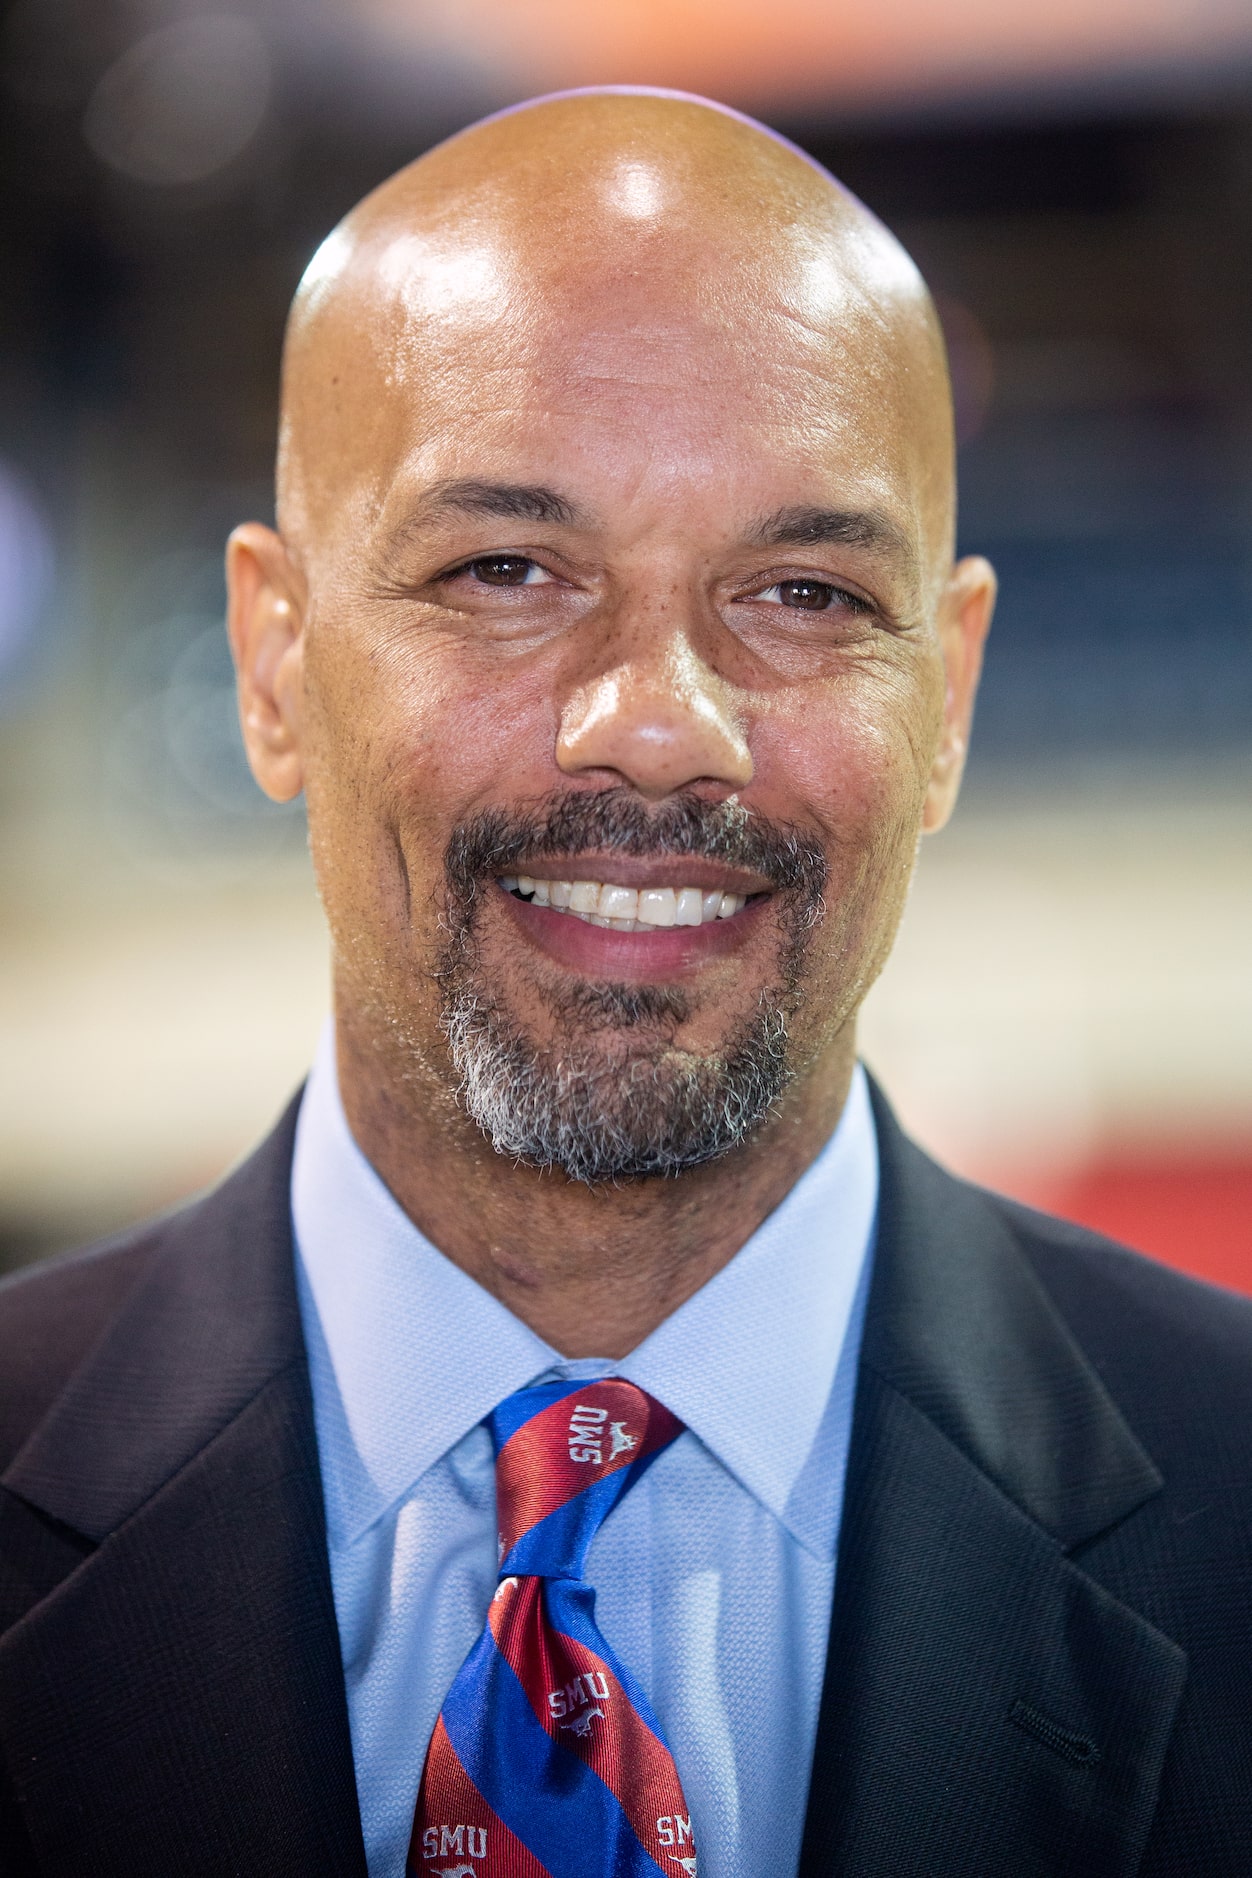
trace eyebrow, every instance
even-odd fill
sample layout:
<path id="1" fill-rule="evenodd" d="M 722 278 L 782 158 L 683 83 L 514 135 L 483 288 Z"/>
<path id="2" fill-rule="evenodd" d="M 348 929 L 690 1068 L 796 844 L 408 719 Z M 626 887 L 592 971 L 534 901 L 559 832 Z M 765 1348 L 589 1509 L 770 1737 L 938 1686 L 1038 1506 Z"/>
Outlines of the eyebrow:
<path id="1" fill-rule="evenodd" d="M 585 519 L 577 506 L 557 492 L 543 485 L 497 483 L 476 479 L 459 479 L 438 483 L 426 492 L 410 522 L 410 526 L 428 522 L 448 513 L 458 513 L 573 525 Z"/>
<path id="2" fill-rule="evenodd" d="M 916 559 L 915 549 L 902 527 L 889 516 L 878 510 L 852 511 L 802 506 L 782 508 L 760 522 L 751 532 L 750 538 L 755 544 L 768 546 L 833 544 L 861 547 L 912 563 Z"/>
<path id="3" fill-rule="evenodd" d="M 430 487 L 401 526 L 400 534 L 405 537 L 445 515 L 463 514 L 527 520 L 569 526 L 590 526 L 588 512 L 549 486 L 466 478 L 445 480 Z M 761 520 L 748 532 L 747 539 L 756 545 L 773 546 L 834 544 L 859 547 L 903 561 L 911 567 L 916 561 L 916 550 L 903 528 L 882 510 L 847 510 L 802 505 L 783 507 Z"/>

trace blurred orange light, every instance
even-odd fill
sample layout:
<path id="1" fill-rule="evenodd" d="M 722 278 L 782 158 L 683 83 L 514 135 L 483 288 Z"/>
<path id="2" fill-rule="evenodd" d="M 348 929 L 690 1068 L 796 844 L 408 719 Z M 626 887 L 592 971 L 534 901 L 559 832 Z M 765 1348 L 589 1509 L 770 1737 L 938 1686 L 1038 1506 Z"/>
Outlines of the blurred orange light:
<path id="1" fill-rule="evenodd" d="M 1007 6 L 995 0 L 764 0 L 442 0 L 356 0 L 357 7 L 375 24 L 411 38 L 453 46 L 514 91 L 602 83 L 645 83 L 691 89 L 756 102 L 967 89 L 1007 79 L 1062 78 L 1120 66 L 1252 51 L 1252 11 L 1245 0 L 1054 0 L 1045 6 Z"/>

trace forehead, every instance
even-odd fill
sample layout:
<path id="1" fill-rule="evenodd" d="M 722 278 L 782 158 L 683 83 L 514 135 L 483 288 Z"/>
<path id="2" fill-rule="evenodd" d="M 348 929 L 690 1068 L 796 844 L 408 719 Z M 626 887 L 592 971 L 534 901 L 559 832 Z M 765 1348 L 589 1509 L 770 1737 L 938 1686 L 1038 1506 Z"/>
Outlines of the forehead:
<path id="1" fill-rule="evenodd" d="M 386 244 L 377 259 L 378 307 L 387 325 L 397 386 L 408 380 L 410 363 L 421 377 L 428 371 L 502 369 L 550 385 L 572 376 L 585 396 L 590 379 L 615 384 L 691 381 L 729 372 L 728 391 L 749 377 L 763 393 L 798 374 L 847 388 L 867 375 L 881 382 L 906 360 L 906 323 L 894 317 L 878 283 L 842 265 L 831 244 L 794 234 L 736 253 L 725 244 L 687 232 L 627 247 L 562 238 L 539 227 L 532 246 L 511 239 L 435 238 L 403 233 Z"/>
<path id="2" fill-rule="evenodd" d="M 587 242 L 486 238 L 472 231 L 394 234 L 371 256 L 367 291 L 336 348 L 341 423 L 353 436 L 327 439 L 321 470 L 330 478 L 357 471 L 380 518 L 425 485 L 458 476 L 547 482 L 589 491 L 600 508 L 678 499 L 755 513 L 785 502 L 849 497 L 891 512 L 915 535 L 933 485 L 935 357 L 919 319 L 900 316 L 885 288 L 810 234 L 730 253 L 693 237 L 608 259 Z"/>

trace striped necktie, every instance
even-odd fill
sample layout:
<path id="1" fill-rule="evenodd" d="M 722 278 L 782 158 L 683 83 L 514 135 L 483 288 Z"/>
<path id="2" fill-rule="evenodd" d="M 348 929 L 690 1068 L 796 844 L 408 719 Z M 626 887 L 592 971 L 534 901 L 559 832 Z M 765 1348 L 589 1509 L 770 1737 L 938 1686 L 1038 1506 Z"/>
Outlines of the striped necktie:
<path id="1" fill-rule="evenodd" d="M 505 1400 L 489 1419 L 496 1452 L 500 1577 L 483 1632 L 449 1689 L 428 1749 L 408 1856 L 408 1878 L 658 1878 L 695 1878 L 696 1858 L 690 1820 L 674 1761 L 643 1692 L 607 1645 L 594 1620 L 595 1591 L 581 1578 L 587 1550 L 602 1521 L 658 1454 L 683 1430 L 670 1411 L 628 1382 L 612 1378 L 590 1383 L 559 1382 L 522 1390 Z"/>

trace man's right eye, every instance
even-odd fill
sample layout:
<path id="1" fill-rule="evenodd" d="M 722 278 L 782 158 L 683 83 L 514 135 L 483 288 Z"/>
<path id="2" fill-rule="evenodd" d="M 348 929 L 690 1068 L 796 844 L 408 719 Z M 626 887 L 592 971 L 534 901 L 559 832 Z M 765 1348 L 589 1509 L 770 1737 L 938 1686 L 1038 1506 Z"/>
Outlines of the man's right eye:
<path id="1" fill-rule="evenodd" d="M 539 584 L 549 580 L 550 576 L 534 562 L 524 557 L 509 555 L 495 555 L 473 559 L 455 571 L 481 583 L 499 587 L 513 587 Z"/>

